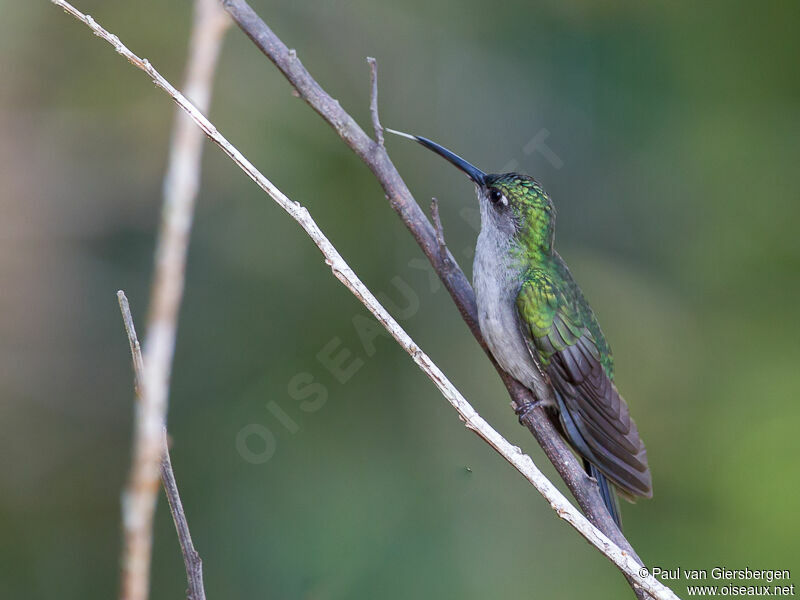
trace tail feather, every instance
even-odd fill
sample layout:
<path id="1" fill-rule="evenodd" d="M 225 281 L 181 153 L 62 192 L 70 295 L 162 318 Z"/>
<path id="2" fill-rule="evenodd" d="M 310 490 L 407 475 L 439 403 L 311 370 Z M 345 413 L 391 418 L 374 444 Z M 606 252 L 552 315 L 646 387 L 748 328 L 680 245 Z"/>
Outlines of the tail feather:
<path id="1" fill-rule="evenodd" d="M 608 511 L 618 528 L 622 531 L 621 515 L 618 498 L 613 487 L 605 476 L 592 464 L 585 460 L 584 463 L 590 476 L 597 480 L 601 496 Z"/>

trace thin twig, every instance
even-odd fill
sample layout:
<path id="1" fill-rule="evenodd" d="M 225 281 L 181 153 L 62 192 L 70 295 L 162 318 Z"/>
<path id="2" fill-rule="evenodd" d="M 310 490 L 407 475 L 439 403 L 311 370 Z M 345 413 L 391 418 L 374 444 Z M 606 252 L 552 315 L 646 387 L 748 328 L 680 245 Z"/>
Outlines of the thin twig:
<path id="1" fill-rule="evenodd" d="M 439 202 L 434 196 L 431 200 L 431 216 L 439 250 L 439 256 L 442 266 L 442 273 L 447 274 L 455 269 L 459 269 L 458 265 L 451 259 L 451 255 L 447 247 L 444 235 L 444 231 L 439 212 Z"/>
<path id="2" fill-rule="evenodd" d="M 448 291 L 471 332 L 488 356 L 509 392 L 514 410 L 535 401 L 532 392 L 502 370 L 489 351 L 479 327 L 474 293 L 466 277 L 451 253 L 447 252 L 447 261 L 442 259 L 435 231 L 414 198 L 383 147 L 372 140 L 348 113 L 309 74 L 295 52 L 290 50 L 252 9 L 245 0 L 222 0 L 224 6 L 239 27 L 283 74 L 301 98 L 328 123 L 373 173 L 383 188 L 387 198 L 428 259 Z M 641 562 L 631 545 L 614 523 L 600 495 L 596 481 L 588 477 L 581 462 L 574 455 L 541 405 L 528 413 L 522 420 L 544 451 L 590 521 L 626 552 Z M 628 580 L 638 597 L 643 598 L 636 579 L 629 576 Z"/>
<path id="3" fill-rule="evenodd" d="M 164 450 L 161 463 L 161 478 L 168 501 L 179 541 L 184 561 L 188 584 L 187 595 L 187 600 L 205 600 L 205 593 L 203 581 L 203 566 L 202 561 L 193 544 L 174 474 L 169 451 L 166 428 L 162 436 Z"/>
<path id="4" fill-rule="evenodd" d="M 449 263 L 448 256 L 448 251 L 445 240 L 443 228 L 440 217 L 439 210 L 439 206 L 437 198 L 433 197 L 431 200 L 431 215 L 441 258 L 443 264 L 447 265 Z"/>
<path id="5" fill-rule="evenodd" d="M 188 583 L 187 600 L 205 600 L 205 595 L 202 576 L 202 562 L 193 545 L 188 525 L 180 498 L 171 463 L 168 448 L 166 428 L 163 427 L 161 437 L 161 458 L 159 466 L 160 476 L 165 490 L 178 537 L 184 560 Z M 136 394 L 139 399 L 141 391 L 141 382 L 144 381 L 145 373 L 141 350 L 128 300 L 124 292 L 120 290 L 117 295 L 130 347 L 132 357 Z"/>
<path id="6" fill-rule="evenodd" d="M 129 343 L 132 358 L 134 375 L 134 388 L 137 401 L 141 401 L 142 387 L 142 375 L 144 370 L 141 349 L 130 309 L 129 302 L 123 290 L 117 292 L 118 301 L 120 308 Z"/>
<path id="7" fill-rule="evenodd" d="M 384 147 L 384 139 L 383 128 L 380 124 L 378 106 L 378 91 L 377 68 L 377 62 L 375 58 L 371 57 L 366 58 L 370 68 L 371 91 L 370 96 L 370 111 L 375 138 L 379 146 Z"/>
<path id="8" fill-rule="evenodd" d="M 63 0 L 51 0 L 91 28 L 94 33 L 105 40 L 130 62 L 148 74 L 156 86 L 167 92 L 173 99 L 218 146 L 261 188 L 303 228 L 320 250 L 333 273 L 368 309 L 434 383 L 443 395 L 457 411 L 467 427 L 481 437 L 524 476 L 545 498 L 560 517 L 569 523 L 586 539 L 628 576 L 637 579 L 637 586 L 659 599 L 677 599 L 676 595 L 651 575 L 640 576 L 641 565 L 628 553 L 619 548 L 616 544 L 587 520 L 539 470 L 528 456 L 507 441 L 480 416 L 440 370 L 399 325 L 355 274 L 317 225 L 306 208 L 288 198 L 277 188 L 225 138 L 207 118 L 145 60 L 135 55 L 114 36 Z"/>
<path id="9" fill-rule="evenodd" d="M 159 466 L 162 450 L 159 431 L 163 426 L 163 421 L 148 401 L 141 350 L 127 298 L 121 289 L 117 294 L 131 350 L 134 369 L 136 400 L 134 414 L 134 439 L 131 470 L 127 484 L 122 496 L 123 543 L 121 595 L 122 600 L 145 600 L 148 594 L 150 561 L 152 546 L 152 523 L 159 478 Z M 158 443 L 153 447 L 150 439 L 153 427 L 159 427 Z"/>

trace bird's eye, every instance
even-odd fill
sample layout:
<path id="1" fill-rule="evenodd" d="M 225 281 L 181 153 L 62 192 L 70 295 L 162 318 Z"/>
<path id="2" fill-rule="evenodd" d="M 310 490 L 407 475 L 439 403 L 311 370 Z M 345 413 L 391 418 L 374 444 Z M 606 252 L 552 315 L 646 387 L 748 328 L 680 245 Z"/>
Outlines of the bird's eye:
<path id="1" fill-rule="evenodd" d="M 503 206 L 507 205 L 507 201 L 501 191 L 495 188 L 491 188 L 489 191 L 489 197 L 490 201 L 494 204 L 502 204 Z"/>

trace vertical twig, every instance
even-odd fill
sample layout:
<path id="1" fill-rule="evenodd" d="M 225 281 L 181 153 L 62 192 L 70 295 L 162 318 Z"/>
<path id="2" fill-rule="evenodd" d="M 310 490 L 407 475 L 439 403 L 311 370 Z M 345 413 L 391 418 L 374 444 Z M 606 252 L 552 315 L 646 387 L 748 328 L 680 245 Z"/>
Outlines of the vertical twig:
<path id="1" fill-rule="evenodd" d="M 141 401 L 142 387 L 142 375 L 144 370 L 140 344 L 137 335 L 128 300 L 123 290 L 118 290 L 117 295 L 118 301 L 122 315 L 124 324 L 129 342 L 133 365 L 135 394 L 137 398 L 137 402 Z"/>
<path id="2" fill-rule="evenodd" d="M 437 198 L 431 198 L 431 216 L 441 259 L 443 264 L 447 265 L 449 262 L 449 255 L 444 236 L 444 233 L 439 211 L 439 206 Z"/>
<path id="3" fill-rule="evenodd" d="M 441 262 L 441 268 L 444 273 L 449 275 L 453 270 L 458 269 L 458 267 L 453 260 L 446 243 L 444 235 L 444 231 L 439 212 L 439 203 L 436 197 L 432 197 L 430 206 L 432 225 L 433 225 L 439 252 L 439 258 Z"/>
<path id="4" fill-rule="evenodd" d="M 180 306 L 184 288 L 186 260 L 197 192 L 199 185 L 204 136 L 182 110 L 177 110 L 175 125 L 170 148 L 169 163 L 164 185 L 164 202 L 155 258 L 155 264 L 144 348 L 146 369 L 145 389 L 149 400 L 165 415 Z M 224 32 L 230 21 L 216 0 L 196 0 L 185 88 L 187 96 L 192 97 L 200 111 L 208 112 L 213 76 Z"/>
<path id="5" fill-rule="evenodd" d="M 159 464 L 161 453 L 160 430 L 163 426 L 163 421 L 147 400 L 142 354 L 128 302 L 124 292 L 120 290 L 117 295 L 132 353 L 136 398 L 134 414 L 134 437 L 132 463 L 128 481 L 122 497 L 123 540 L 121 597 L 125 600 L 144 600 L 148 596 L 150 560 L 152 545 L 152 522 L 159 477 Z M 158 427 L 158 442 L 153 444 L 152 431 L 153 427 Z"/>
<path id="6" fill-rule="evenodd" d="M 380 124 L 378 106 L 378 93 L 377 70 L 377 62 L 375 58 L 371 57 L 366 58 L 370 68 L 371 91 L 370 96 L 370 111 L 372 123 L 377 143 L 382 147 L 384 146 L 384 139 L 383 128 Z"/>
<path id="7" fill-rule="evenodd" d="M 122 600 L 146 600 L 149 590 L 149 576 L 152 546 L 152 525 L 156 502 L 162 451 L 162 432 L 166 425 L 167 406 L 179 311 L 184 287 L 186 258 L 200 175 L 203 136 L 183 111 L 178 110 L 170 148 L 168 168 L 164 184 L 164 202 L 155 258 L 155 265 L 144 347 L 146 369 L 139 372 L 131 473 L 123 498 L 123 546 L 121 596 Z M 187 93 L 203 111 L 207 111 L 210 102 L 212 81 L 224 32 L 230 21 L 217 0 L 196 0 L 185 87 Z"/>

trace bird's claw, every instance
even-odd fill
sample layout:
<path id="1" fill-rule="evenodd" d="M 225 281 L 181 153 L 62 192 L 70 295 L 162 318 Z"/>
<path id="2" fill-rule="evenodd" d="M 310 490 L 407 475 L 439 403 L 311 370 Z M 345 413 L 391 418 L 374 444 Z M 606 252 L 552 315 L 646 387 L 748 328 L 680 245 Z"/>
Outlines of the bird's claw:
<path id="1" fill-rule="evenodd" d="M 540 399 L 537 399 L 532 402 L 525 402 L 520 405 L 516 408 L 514 412 L 518 416 L 520 424 L 524 424 L 524 419 L 535 409 L 543 403 Z"/>

